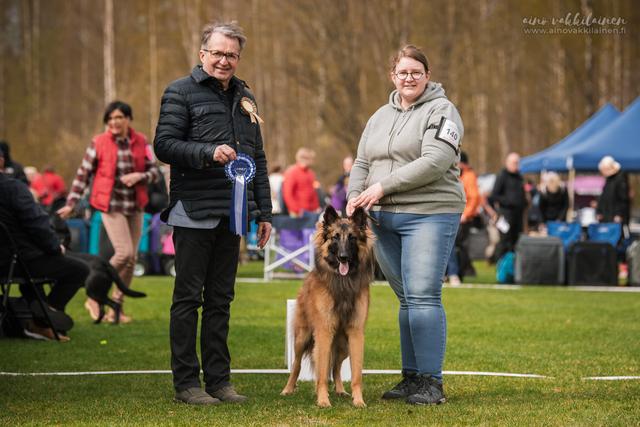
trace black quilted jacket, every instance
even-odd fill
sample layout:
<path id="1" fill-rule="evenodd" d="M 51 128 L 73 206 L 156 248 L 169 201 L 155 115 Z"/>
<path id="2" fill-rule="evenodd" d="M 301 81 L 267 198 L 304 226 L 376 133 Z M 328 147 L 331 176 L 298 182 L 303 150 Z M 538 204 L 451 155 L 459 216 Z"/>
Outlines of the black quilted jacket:
<path id="1" fill-rule="evenodd" d="M 23 260 L 31 260 L 46 255 L 61 255 L 60 244 L 49 222 L 49 217 L 35 201 L 26 184 L 16 179 L 10 178 L 0 172 L 0 222 L 5 225 L 16 244 L 20 255 Z M 9 265 L 11 252 L 8 238 L 0 230 L 0 266 Z"/>
<path id="2" fill-rule="evenodd" d="M 229 216 L 232 186 L 225 174 L 223 165 L 213 160 L 213 152 L 218 145 L 227 144 L 239 152 L 247 154 L 256 161 L 256 175 L 248 187 L 248 209 L 251 218 L 256 218 L 260 221 L 271 222 L 271 202 L 266 159 L 259 124 L 251 122 L 249 115 L 242 111 L 239 104 L 242 97 L 254 98 L 242 80 L 233 77 L 230 83 L 230 89 L 233 93 L 231 108 L 219 82 L 204 71 L 200 65 L 194 68 L 191 75 L 172 82 L 163 94 L 154 144 L 158 159 L 171 165 L 170 205 L 161 216 L 166 222 L 170 210 L 178 200 L 182 201 L 188 215 L 195 220 L 213 216 Z"/>

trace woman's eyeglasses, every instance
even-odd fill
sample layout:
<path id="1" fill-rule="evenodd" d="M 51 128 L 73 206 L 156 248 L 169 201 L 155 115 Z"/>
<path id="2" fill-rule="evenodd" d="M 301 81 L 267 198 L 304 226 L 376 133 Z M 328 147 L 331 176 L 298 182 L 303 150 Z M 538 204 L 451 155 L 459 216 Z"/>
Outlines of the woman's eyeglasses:
<path id="1" fill-rule="evenodd" d="M 394 74 L 398 79 L 402 80 L 406 80 L 409 76 L 411 76 L 413 80 L 420 80 L 424 74 L 423 72 L 411 72 L 401 71 Z"/>

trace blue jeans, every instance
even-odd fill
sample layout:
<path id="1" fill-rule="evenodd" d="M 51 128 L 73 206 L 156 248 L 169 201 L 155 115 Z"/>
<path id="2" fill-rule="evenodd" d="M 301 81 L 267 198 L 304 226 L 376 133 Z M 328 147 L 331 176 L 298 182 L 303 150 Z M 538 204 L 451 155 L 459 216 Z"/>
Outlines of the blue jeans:
<path id="1" fill-rule="evenodd" d="M 446 319 L 441 297 L 442 281 L 455 239 L 460 219 L 460 214 L 434 214 L 430 215 L 395 213 L 379 211 L 370 213 L 378 223 L 371 225 L 377 238 L 375 249 L 376 257 L 381 268 L 400 302 L 399 319 L 403 371 L 430 375 L 441 381 L 446 342 Z"/>
<path id="2" fill-rule="evenodd" d="M 450 276 L 454 275 L 459 276 L 459 266 L 458 257 L 456 253 L 455 244 L 452 248 L 448 263 L 446 270 L 446 275 Z"/>

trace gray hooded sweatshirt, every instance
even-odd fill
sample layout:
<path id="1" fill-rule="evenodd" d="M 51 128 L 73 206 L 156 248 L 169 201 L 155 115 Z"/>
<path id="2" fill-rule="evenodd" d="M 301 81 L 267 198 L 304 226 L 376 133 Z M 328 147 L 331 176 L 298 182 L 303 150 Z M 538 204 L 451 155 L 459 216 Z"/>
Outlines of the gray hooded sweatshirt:
<path id="1" fill-rule="evenodd" d="M 431 214 L 463 212 L 465 205 L 465 194 L 459 178 L 460 172 L 458 167 L 460 143 L 464 133 L 461 117 L 453 104 L 447 99 L 441 83 L 429 82 L 422 96 L 406 111 L 402 109 L 397 91 L 391 93 L 387 104 L 378 109 L 368 121 L 358 146 L 357 157 L 351 170 L 348 191 L 348 199 L 355 197 L 371 185 L 380 182 L 385 195 L 372 209 L 398 213 Z M 437 127 L 444 123 L 442 131 L 454 132 L 454 138 L 448 137 L 443 133 L 437 134 Z"/>

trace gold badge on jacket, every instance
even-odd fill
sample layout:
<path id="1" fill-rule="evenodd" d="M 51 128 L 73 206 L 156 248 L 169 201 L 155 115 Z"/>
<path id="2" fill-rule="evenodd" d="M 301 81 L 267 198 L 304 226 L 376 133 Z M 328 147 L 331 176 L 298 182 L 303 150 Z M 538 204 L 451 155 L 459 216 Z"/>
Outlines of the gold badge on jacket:
<path id="1" fill-rule="evenodd" d="M 247 97 L 243 97 L 240 101 L 240 106 L 242 111 L 250 117 L 252 123 L 256 123 L 262 124 L 265 122 L 260 118 L 257 113 L 257 106 L 254 101 Z"/>

